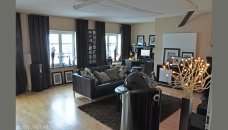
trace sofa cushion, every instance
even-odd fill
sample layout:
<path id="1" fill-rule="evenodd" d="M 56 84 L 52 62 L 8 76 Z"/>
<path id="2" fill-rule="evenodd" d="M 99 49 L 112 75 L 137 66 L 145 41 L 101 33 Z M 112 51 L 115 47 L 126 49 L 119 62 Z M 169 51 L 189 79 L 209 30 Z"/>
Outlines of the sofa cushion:
<path id="1" fill-rule="evenodd" d="M 123 78 L 127 76 L 127 71 L 128 71 L 126 66 L 122 65 L 111 65 L 110 68 L 113 69 L 115 68 L 119 70 L 118 71 L 119 78 Z"/>
<path id="2" fill-rule="evenodd" d="M 111 80 L 105 83 L 97 85 L 95 88 L 96 94 L 95 93 L 96 97 L 98 97 L 104 95 L 111 94 L 109 93 L 113 93 L 115 92 L 114 89 L 119 86 L 123 84 L 124 83 L 124 79 L 119 79 L 117 80 Z"/>
<path id="3" fill-rule="evenodd" d="M 109 76 L 111 80 L 116 80 L 120 78 L 118 69 L 116 68 L 111 68 L 113 69 L 109 69 L 105 70 L 105 73 Z"/>
<path id="4" fill-rule="evenodd" d="M 99 66 L 99 70 L 100 72 L 104 72 L 105 70 L 110 69 L 110 65 L 102 65 L 104 66 Z"/>
<path id="5" fill-rule="evenodd" d="M 98 80 L 98 82 L 103 83 L 108 81 L 111 80 L 109 76 L 104 72 L 93 71 L 95 72 L 93 73 L 94 75 Z"/>
<path id="6" fill-rule="evenodd" d="M 93 75 L 94 74 L 87 70 L 81 70 L 80 72 L 83 77 L 85 77 L 90 78 L 95 80 L 95 84 L 99 83 L 98 82 L 98 79 Z"/>
<path id="7" fill-rule="evenodd" d="M 99 67 L 91 67 L 89 68 L 93 74 L 94 71 L 99 71 Z"/>

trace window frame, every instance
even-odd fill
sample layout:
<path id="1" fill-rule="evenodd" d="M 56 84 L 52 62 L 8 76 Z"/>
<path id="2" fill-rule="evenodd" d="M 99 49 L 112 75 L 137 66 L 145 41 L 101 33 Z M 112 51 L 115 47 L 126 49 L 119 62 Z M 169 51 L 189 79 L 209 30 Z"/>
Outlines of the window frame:
<path id="1" fill-rule="evenodd" d="M 108 43 L 109 41 L 109 36 L 116 36 L 116 42 L 117 40 L 116 47 L 117 48 L 118 48 L 119 46 L 118 47 L 119 37 L 120 34 L 120 40 L 121 40 L 121 33 L 105 33 L 105 38 L 107 36 L 107 41 Z M 106 42 L 107 49 L 106 47 L 106 54 L 108 54 L 109 50 L 109 45 L 108 47 Z M 112 62 L 117 63 L 115 62 L 119 62 L 121 61 L 116 61 L 116 57 L 115 57 Z M 117 49 L 116 50 L 116 53 L 118 53 L 118 49 Z M 106 55 L 106 58 L 108 58 L 108 55 Z M 120 48 L 121 48 L 121 44 L 120 46 Z M 122 55 L 122 54 L 121 53 L 121 55 Z M 106 39 L 105 39 L 105 40 L 106 40 Z M 121 41 L 120 41 L 120 42 L 121 42 Z"/>
<path id="2" fill-rule="evenodd" d="M 66 67 L 77 65 L 76 59 L 77 61 L 76 48 L 76 31 L 70 31 L 54 30 L 49 30 L 49 37 L 51 33 L 52 34 L 58 34 L 58 39 L 59 51 L 59 55 L 62 55 L 63 53 L 62 47 L 64 43 L 62 43 L 62 35 L 65 34 L 71 34 L 72 36 L 72 43 L 68 43 L 66 44 L 71 44 L 72 46 L 72 57 L 73 55 L 72 59 L 74 59 L 74 62 L 72 63 L 73 64 Z M 54 67 L 51 66 L 51 62 L 50 64 L 51 69 L 52 68 L 65 67 L 63 66 L 62 65 L 63 61 L 61 57 L 58 64 L 54 64 Z M 49 38 L 49 48 L 51 44 L 57 44 L 55 43 L 51 43 L 50 40 Z M 49 52 L 49 56 L 50 58 L 50 54 Z"/>

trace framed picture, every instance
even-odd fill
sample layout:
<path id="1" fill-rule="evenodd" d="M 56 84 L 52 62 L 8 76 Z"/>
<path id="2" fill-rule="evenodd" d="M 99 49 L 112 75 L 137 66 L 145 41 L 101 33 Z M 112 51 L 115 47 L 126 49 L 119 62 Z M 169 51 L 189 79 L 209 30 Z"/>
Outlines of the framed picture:
<path id="1" fill-rule="evenodd" d="M 65 83 L 72 83 L 73 79 L 72 81 L 72 77 L 73 71 L 71 70 L 67 71 L 64 71 Z"/>
<path id="2" fill-rule="evenodd" d="M 149 45 L 155 45 L 155 35 L 149 35 Z"/>
<path id="3" fill-rule="evenodd" d="M 180 48 L 164 48 L 163 63 L 166 63 L 168 61 L 172 61 L 172 57 L 179 57 L 180 55 Z"/>
<path id="4" fill-rule="evenodd" d="M 137 38 L 137 45 L 142 46 L 144 45 L 144 35 L 138 35 Z"/>
<path id="5" fill-rule="evenodd" d="M 182 60 L 183 58 L 182 57 L 174 56 L 172 60 L 172 64 L 174 65 L 178 65 Z"/>
<path id="6" fill-rule="evenodd" d="M 63 84 L 62 77 L 62 73 L 60 72 L 53 72 L 52 75 L 53 85 L 58 85 Z"/>
<path id="7" fill-rule="evenodd" d="M 194 52 L 182 52 L 182 57 L 186 58 L 193 57 L 194 57 Z"/>

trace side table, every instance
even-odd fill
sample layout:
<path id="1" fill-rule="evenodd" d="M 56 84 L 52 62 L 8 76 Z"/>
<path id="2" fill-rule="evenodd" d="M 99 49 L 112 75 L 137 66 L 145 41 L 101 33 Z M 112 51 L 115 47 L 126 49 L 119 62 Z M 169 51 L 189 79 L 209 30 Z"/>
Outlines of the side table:
<path id="1" fill-rule="evenodd" d="M 125 87 L 123 86 L 125 85 L 121 85 L 115 88 L 115 93 L 117 93 L 117 111 L 120 112 L 121 108 L 121 95 L 129 90 Z"/>

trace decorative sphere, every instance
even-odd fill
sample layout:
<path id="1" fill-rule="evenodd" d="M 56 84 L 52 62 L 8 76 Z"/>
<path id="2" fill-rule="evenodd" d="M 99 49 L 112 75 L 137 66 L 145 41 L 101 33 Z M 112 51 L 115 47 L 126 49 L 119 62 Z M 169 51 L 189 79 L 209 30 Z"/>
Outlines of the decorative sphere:
<path id="1" fill-rule="evenodd" d="M 129 89 L 131 90 L 136 89 L 147 89 L 151 87 L 153 87 L 151 79 L 144 73 L 140 72 L 133 72 L 129 74 L 126 78 L 124 82 L 124 86 Z"/>

